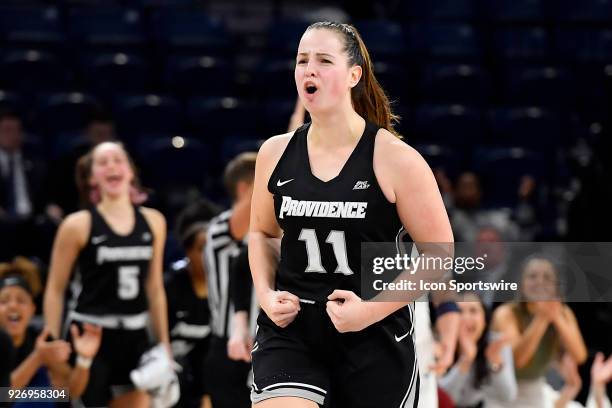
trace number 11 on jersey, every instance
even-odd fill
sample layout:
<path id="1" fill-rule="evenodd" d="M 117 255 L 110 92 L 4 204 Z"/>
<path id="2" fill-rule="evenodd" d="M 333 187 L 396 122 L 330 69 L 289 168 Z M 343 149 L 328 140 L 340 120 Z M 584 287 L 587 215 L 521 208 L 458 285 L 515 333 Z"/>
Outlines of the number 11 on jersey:
<path id="1" fill-rule="evenodd" d="M 298 240 L 305 242 L 308 259 L 308 264 L 304 272 L 326 273 L 327 272 L 322 265 L 319 245 L 315 229 L 307 229 L 305 228 L 301 230 Z M 349 268 L 345 237 L 344 231 L 335 230 L 331 230 L 325 242 L 332 245 L 337 264 L 336 270 L 333 273 L 341 273 L 345 275 L 353 275 L 354 272 Z"/>

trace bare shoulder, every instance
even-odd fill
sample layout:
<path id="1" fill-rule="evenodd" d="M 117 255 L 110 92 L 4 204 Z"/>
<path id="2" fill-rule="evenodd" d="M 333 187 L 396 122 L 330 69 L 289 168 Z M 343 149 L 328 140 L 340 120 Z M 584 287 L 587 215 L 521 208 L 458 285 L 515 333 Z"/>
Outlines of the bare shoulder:
<path id="1" fill-rule="evenodd" d="M 417 170 L 429 167 L 426 162 L 418 151 L 402 140 L 397 137 L 387 130 L 381 128 L 378 132 L 376 140 L 375 157 L 381 158 L 381 163 L 386 163 L 396 169 L 398 165 L 405 170 Z"/>
<path id="2" fill-rule="evenodd" d="M 265 179 L 269 178 L 284 152 L 295 132 L 290 132 L 283 134 L 277 135 L 270 138 L 265 141 L 260 148 L 257 158 L 257 167 L 260 173 Z"/>
<path id="3" fill-rule="evenodd" d="M 286 148 L 289 142 L 293 136 L 295 132 L 291 132 L 287 133 L 273 136 L 266 140 L 262 145 L 258 153 L 258 157 L 260 157 L 267 162 L 270 161 L 278 161 L 278 160 Z"/>
<path id="4" fill-rule="evenodd" d="M 63 220 L 59 228 L 58 235 L 65 239 L 84 245 L 88 238 L 91 227 L 91 215 L 89 211 L 85 210 L 81 210 L 70 214 Z"/>
<path id="5" fill-rule="evenodd" d="M 567 304 L 563 304 L 562 306 L 563 314 L 566 316 L 571 316 L 569 317 L 575 318 L 575 315 L 572 310 Z"/>
<path id="6" fill-rule="evenodd" d="M 163 231 L 165 234 L 166 222 L 165 218 L 161 212 L 155 209 L 147 207 L 140 207 L 141 211 L 147 221 L 151 227 L 153 229 L 157 232 Z"/>
<path id="7" fill-rule="evenodd" d="M 515 322 L 516 320 L 513 310 L 513 305 L 509 303 L 506 303 L 501 305 L 494 311 L 493 315 L 493 319 L 494 324 L 498 326 L 500 325 L 504 325 Z"/>

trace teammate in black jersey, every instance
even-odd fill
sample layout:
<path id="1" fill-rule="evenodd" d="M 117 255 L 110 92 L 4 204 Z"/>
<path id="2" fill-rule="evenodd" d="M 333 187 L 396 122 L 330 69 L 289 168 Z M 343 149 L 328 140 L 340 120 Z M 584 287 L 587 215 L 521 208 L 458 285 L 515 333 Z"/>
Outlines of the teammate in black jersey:
<path id="1" fill-rule="evenodd" d="M 232 200 L 232 207 L 211 220 L 208 228 L 204 256 L 207 267 L 209 290 L 209 302 L 212 334 L 207 358 L 205 364 L 210 397 L 214 408 L 235 408 L 250 407 L 249 392 L 247 382 L 251 364 L 241 361 L 235 361 L 229 358 L 227 348 L 232 326 L 232 318 L 234 310 L 230 294 L 230 278 L 232 261 L 239 253 L 248 232 L 256 153 L 246 151 L 229 162 L 224 171 L 224 180 L 226 189 Z M 246 331 L 246 326 L 238 329 Z"/>
<path id="2" fill-rule="evenodd" d="M 51 333 L 58 338 L 60 333 L 65 288 L 71 278 L 72 269 L 76 267 L 82 286 L 75 309 L 69 313 L 69 320 L 78 324 L 89 323 L 103 327 L 102 343 L 91 368 L 91 375 L 81 401 L 87 406 L 144 407 L 149 405 L 149 397 L 141 391 L 135 391 L 129 377 L 130 371 L 137 366 L 140 356 L 151 345 L 146 328 L 150 324 L 156 341 L 169 346 L 166 303 L 162 274 L 162 261 L 166 230 L 164 217 L 157 210 L 136 206 L 132 202 L 132 187 L 137 181 L 134 167 L 131 160 L 120 143 L 108 142 L 97 145 L 80 163 L 84 169 L 85 176 L 80 184 L 82 195 L 99 202 L 89 209 L 74 213 L 67 217 L 59 228 L 54 245 L 44 302 L 44 316 Z M 76 365 L 92 365 L 91 361 L 76 360 Z"/>
<path id="3" fill-rule="evenodd" d="M 452 242 L 453 238 L 448 218 L 432 172 L 420 155 L 397 137 L 392 126 L 394 118 L 387 97 L 374 76 L 368 52 L 354 26 L 334 23 L 315 23 L 308 28 L 300 41 L 295 76 L 298 94 L 313 121 L 288 134 L 274 137 L 265 142 L 258 153 L 249 239 L 249 258 L 257 295 L 263 310 L 258 319 L 258 330 L 252 354 L 254 377 L 251 398 L 257 408 L 306 408 L 324 404 L 332 407 L 377 408 L 417 407 L 419 383 L 413 341 L 412 311 L 407 302 L 362 302 L 360 296 L 360 243 L 368 241 L 394 241 L 404 227 L 414 242 Z M 282 236 L 280 264 L 276 269 L 268 241 Z"/>
<path id="4" fill-rule="evenodd" d="M 165 284 L 168 301 L 168 316 L 173 356 L 182 368 L 179 375 L 181 398 L 177 406 L 188 408 L 205 406 L 203 397 L 207 388 L 204 372 L 204 362 L 208 348 L 210 337 L 207 272 L 203 261 L 202 254 L 206 239 L 209 220 L 219 212 L 218 207 L 206 200 L 202 199 L 186 207 L 179 215 L 176 222 L 176 234 L 186 254 L 186 258 L 174 263 L 171 271 L 167 275 Z"/>

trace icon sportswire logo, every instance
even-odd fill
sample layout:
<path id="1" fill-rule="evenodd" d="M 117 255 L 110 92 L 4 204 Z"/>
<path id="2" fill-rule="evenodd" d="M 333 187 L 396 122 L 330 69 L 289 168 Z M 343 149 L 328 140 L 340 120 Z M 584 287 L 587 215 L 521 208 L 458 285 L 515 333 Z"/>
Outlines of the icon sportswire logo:
<path id="1" fill-rule="evenodd" d="M 294 180 L 293 178 L 291 179 L 287 179 L 289 180 L 281 181 L 280 178 L 277 182 L 277 186 L 280 187 L 288 183 L 289 183 Z"/>

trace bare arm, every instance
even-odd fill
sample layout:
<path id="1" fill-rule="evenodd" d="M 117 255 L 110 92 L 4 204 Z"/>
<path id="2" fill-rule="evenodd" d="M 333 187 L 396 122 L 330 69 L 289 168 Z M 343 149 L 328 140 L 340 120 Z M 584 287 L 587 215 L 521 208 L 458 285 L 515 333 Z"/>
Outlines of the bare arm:
<path id="1" fill-rule="evenodd" d="M 50 269 L 45 291 L 43 303 L 43 312 L 46 324 L 49 328 L 52 335 L 56 338 L 60 338 L 61 325 L 64 302 L 64 294 L 71 275 L 74 264 L 80 251 L 85 245 L 90 228 L 91 220 L 89 213 L 84 211 L 80 211 L 69 216 L 63 221 L 59 228 L 54 242 L 51 259 Z"/>
<path id="2" fill-rule="evenodd" d="M 42 363 L 40 356 L 35 349 L 28 357 L 22 361 L 22 363 L 13 370 L 10 375 L 11 385 L 12 388 L 22 388 L 28 385 L 30 381 L 38 369 L 41 367 Z"/>
<path id="3" fill-rule="evenodd" d="M 282 232 L 275 218 L 273 197 L 267 188 L 267 183 L 288 140 L 277 140 L 282 137 L 272 138 L 262 145 L 257 158 L 251 211 L 249 239 L 249 263 L 257 296 L 260 301 L 264 293 L 274 289 L 274 281 L 278 258 L 272 242 L 282 236 Z"/>
<path id="4" fill-rule="evenodd" d="M 449 220 L 434 176 L 429 166 L 418 152 L 385 130 L 380 130 L 377 138 L 374 165 L 377 178 L 386 197 L 392 202 L 396 203 L 398 214 L 403 225 L 415 243 L 432 243 L 449 244 L 440 246 L 425 245 L 424 251 L 427 256 L 429 251 L 436 250 L 452 255 L 452 244 L 454 240 Z M 370 302 L 371 306 L 376 318 L 381 319 L 421 296 L 422 292 L 412 290 L 410 294 L 406 293 L 406 300 L 399 302 Z"/>
<path id="5" fill-rule="evenodd" d="M 278 263 L 278 238 L 282 237 L 282 232 L 276 220 L 272 195 L 267 188 L 268 181 L 290 138 L 289 134 L 271 138 L 262 145 L 257 158 L 251 212 L 251 218 L 249 238 L 249 263 L 257 298 L 266 315 L 278 326 L 284 327 L 291 323 L 300 309 L 299 300 L 296 296 L 288 292 L 275 290 L 275 276 Z"/>
<path id="6" fill-rule="evenodd" d="M 538 346 L 548 327 L 549 323 L 543 316 L 536 314 L 523 333 L 520 332 L 517 320 L 513 313 L 509 304 L 505 304 L 498 308 L 495 312 L 493 318 L 493 326 L 494 330 L 501 332 L 508 338 L 512 347 L 515 361 L 515 367 L 520 368 L 525 367 L 529 362 L 536 351 Z"/>
<path id="7" fill-rule="evenodd" d="M 562 312 L 556 315 L 556 316 L 552 323 L 560 337 L 561 343 L 566 351 L 569 353 L 577 364 L 581 364 L 585 362 L 587 358 L 587 350 L 582 336 L 574 315 L 570 308 L 566 305 L 562 305 Z"/>
<path id="8" fill-rule="evenodd" d="M 146 289 L 149 306 L 149 310 L 153 331 L 158 342 L 165 343 L 170 351 L 169 340 L 167 310 L 167 301 L 163 281 L 163 254 L 166 236 L 166 223 L 163 215 L 156 210 L 143 208 L 143 213 L 147 219 L 154 235 L 153 250 L 153 257 L 151 261 L 150 268 L 146 284 Z"/>

